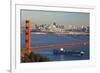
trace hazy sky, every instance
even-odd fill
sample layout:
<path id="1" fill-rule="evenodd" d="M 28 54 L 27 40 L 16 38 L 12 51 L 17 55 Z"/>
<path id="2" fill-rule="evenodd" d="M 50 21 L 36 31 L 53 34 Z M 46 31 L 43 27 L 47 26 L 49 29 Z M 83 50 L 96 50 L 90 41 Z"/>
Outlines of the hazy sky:
<path id="1" fill-rule="evenodd" d="M 62 24 L 60 25 L 65 24 L 71 24 L 76 25 L 74 24 L 83 25 L 89 25 L 89 13 L 85 13 L 75 12 L 58 12 L 54 11 L 56 12 L 52 11 L 42 11 L 28 10 L 21 10 L 21 24 L 25 24 L 24 23 L 27 17 L 30 17 L 31 23 L 34 24 L 53 24 L 51 23 L 56 22 L 58 24 Z"/>

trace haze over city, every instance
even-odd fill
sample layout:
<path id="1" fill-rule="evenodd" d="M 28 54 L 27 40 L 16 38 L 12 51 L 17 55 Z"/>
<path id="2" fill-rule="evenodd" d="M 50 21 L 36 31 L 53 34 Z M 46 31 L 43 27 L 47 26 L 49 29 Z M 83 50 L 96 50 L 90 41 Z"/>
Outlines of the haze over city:
<path id="1" fill-rule="evenodd" d="M 36 10 L 38 11 L 34 10 L 21 10 L 21 24 L 24 25 L 25 23 L 26 18 L 29 17 L 30 17 L 30 20 L 32 24 L 53 24 L 51 23 L 55 22 L 60 25 L 84 25 L 88 26 L 89 24 L 89 13 L 84 13 L 80 12 L 82 13 L 78 12 L 64 12 L 50 11 L 40 11 Z"/>

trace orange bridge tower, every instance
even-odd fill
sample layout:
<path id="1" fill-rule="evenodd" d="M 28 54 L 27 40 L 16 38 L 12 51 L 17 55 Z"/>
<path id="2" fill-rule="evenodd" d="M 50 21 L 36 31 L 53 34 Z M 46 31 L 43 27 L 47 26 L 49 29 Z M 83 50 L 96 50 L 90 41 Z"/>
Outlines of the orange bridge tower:
<path id="1" fill-rule="evenodd" d="M 29 54 L 33 51 L 31 49 L 31 45 L 30 32 L 30 19 L 28 17 L 26 20 L 26 28 L 25 32 L 26 36 L 26 41 L 25 39 L 27 52 Z"/>

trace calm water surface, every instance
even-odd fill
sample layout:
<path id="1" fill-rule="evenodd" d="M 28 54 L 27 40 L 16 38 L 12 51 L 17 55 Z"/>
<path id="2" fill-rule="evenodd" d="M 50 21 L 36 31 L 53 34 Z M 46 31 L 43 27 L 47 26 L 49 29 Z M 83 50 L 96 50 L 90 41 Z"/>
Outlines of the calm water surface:
<path id="1" fill-rule="evenodd" d="M 37 46 L 50 45 L 59 44 L 76 43 L 83 41 L 89 41 L 89 36 L 85 35 L 67 35 L 61 36 L 53 34 L 37 34 L 31 33 L 31 46 L 34 46 L 32 47 Z M 67 46 L 69 47 L 64 47 L 65 50 L 69 49 L 74 50 L 81 50 L 85 52 L 85 55 L 81 57 L 74 57 L 63 55 L 54 55 L 53 52 L 54 49 L 59 49 L 57 48 L 52 48 L 51 50 L 51 48 L 39 50 L 35 50 L 34 53 L 39 54 L 43 56 L 44 56 L 48 57 L 51 61 L 55 61 L 68 60 L 84 60 L 89 59 L 89 45 L 85 45 L 87 46 L 69 46 L 71 47 Z M 25 48 L 25 32 L 22 32 L 21 35 L 21 48 Z"/>

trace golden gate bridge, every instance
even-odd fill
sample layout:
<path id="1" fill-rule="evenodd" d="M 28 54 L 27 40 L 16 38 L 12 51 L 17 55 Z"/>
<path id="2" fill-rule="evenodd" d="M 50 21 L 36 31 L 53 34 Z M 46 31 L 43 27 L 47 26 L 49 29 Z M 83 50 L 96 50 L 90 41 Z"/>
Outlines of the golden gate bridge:
<path id="1" fill-rule="evenodd" d="M 81 42 L 81 41 L 77 43 L 71 43 L 57 44 L 50 45 L 38 46 L 31 46 L 31 42 L 30 35 L 31 31 L 30 33 L 30 20 L 28 19 L 26 19 L 26 25 L 25 29 L 26 27 L 25 32 L 26 38 L 25 42 L 26 44 L 26 48 L 28 52 L 28 53 L 32 52 L 32 50 L 46 49 L 50 48 L 50 49 L 54 48 L 58 48 L 58 49 L 63 47 L 70 46 L 76 46 L 85 45 L 83 46 L 88 45 L 89 45 L 89 42 Z M 49 32 L 45 32 L 48 33 L 49 33 Z M 52 32 L 50 32 L 50 33 L 51 33 Z M 53 32 L 53 34 L 54 34 L 54 33 Z"/>

